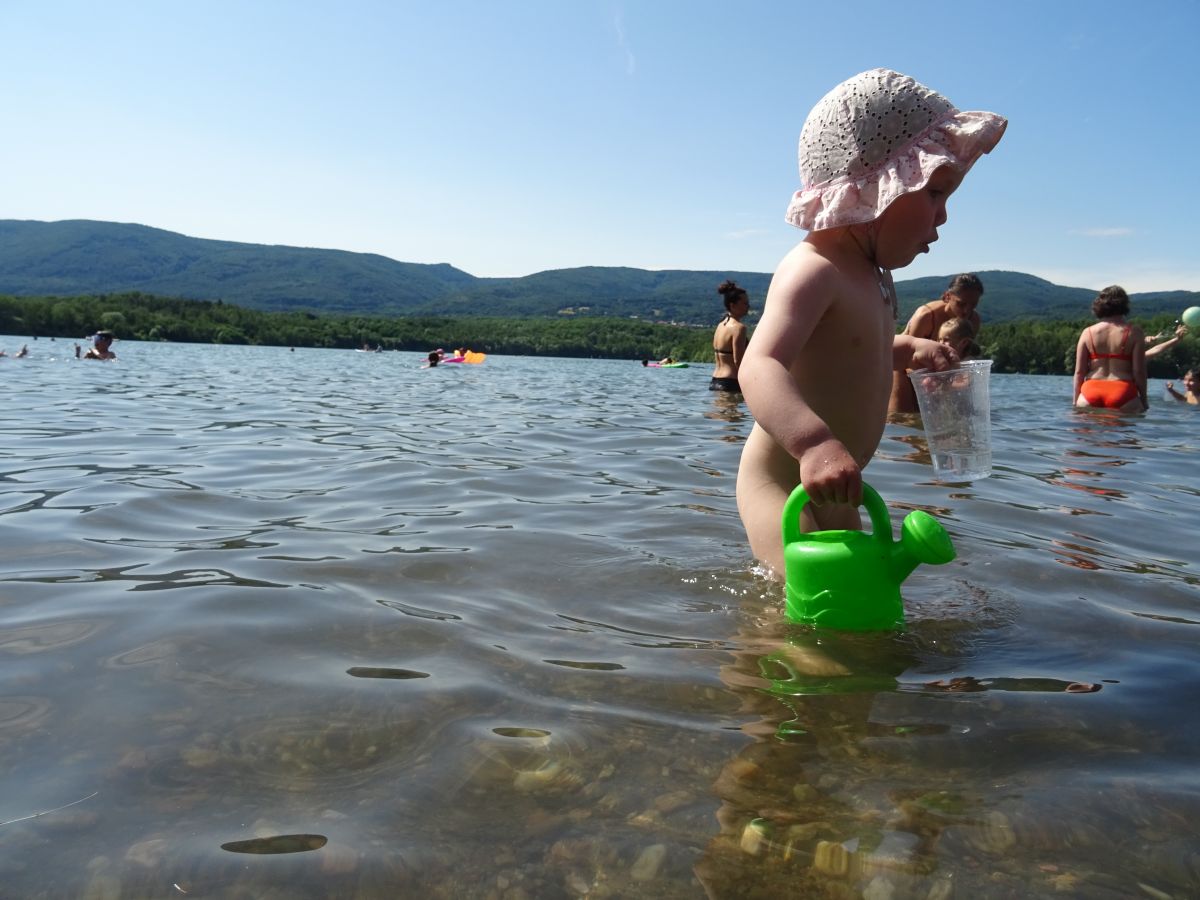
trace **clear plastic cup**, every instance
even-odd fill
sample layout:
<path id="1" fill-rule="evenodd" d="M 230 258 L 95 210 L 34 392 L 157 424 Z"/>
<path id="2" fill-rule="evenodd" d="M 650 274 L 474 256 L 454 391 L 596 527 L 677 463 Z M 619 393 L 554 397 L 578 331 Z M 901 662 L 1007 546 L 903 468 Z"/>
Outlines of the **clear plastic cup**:
<path id="1" fill-rule="evenodd" d="M 943 371 L 917 370 L 909 374 L 914 387 L 936 479 L 943 481 L 969 481 L 988 477 L 991 473 L 992 455 L 990 433 L 990 411 L 989 376 L 992 360 L 972 360 L 963 362 L 958 368 Z"/>

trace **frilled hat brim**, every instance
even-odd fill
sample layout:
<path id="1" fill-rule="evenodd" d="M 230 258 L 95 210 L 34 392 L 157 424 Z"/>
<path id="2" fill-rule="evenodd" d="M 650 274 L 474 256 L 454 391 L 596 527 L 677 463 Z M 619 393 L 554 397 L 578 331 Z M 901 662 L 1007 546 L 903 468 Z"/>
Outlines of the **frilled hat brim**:
<path id="1" fill-rule="evenodd" d="M 990 112 L 954 110 L 928 128 L 903 150 L 885 161 L 880 167 L 860 177 L 842 177 L 806 187 L 796 193 L 787 209 L 786 221 L 799 228 L 816 231 L 874 221 L 900 196 L 923 188 L 937 169 L 949 164 L 965 175 L 981 155 L 990 152 L 999 142 L 1007 126 L 1006 118 Z"/>

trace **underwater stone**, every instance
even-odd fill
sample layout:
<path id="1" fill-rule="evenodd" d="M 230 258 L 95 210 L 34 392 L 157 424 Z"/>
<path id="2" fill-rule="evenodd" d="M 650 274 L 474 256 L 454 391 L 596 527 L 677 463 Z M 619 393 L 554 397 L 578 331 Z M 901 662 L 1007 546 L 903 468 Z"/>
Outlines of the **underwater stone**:
<path id="1" fill-rule="evenodd" d="M 843 844 L 829 841 L 820 841 L 817 845 L 813 861 L 813 868 L 825 874 L 843 877 L 850 875 L 852 871 L 857 869 L 857 861 L 856 854 L 848 851 Z"/>
<path id="2" fill-rule="evenodd" d="M 740 841 L 740 847 L 746 854 L 755 855 L 761 853 L 767 843 L 769 826 L 763 819 L 755 819 L 745 825 Z"/>
<path id="3" fill-rule="evenodd" d="M 152 838 L 134 844 L 127 851 L 124 858 L 128 861 L 149 868 L 157 867 L 161 863 L 165 856 L 168 844 L 167 840 L 162 838 Z"/>
<path id="4" fill-rule="evenodd" d="M 895 886 L 889 881 L 881 876 L 876 876 L 869 883 L 862 893 L 863 900 L 892 900 L 895 893 Z"/>
<path id="5" fill-rule="evenodd" d="M 630 875 L 633 880 L 641 882 L 650 881 L 657 877 L 667 855 L 667 846 L 660 843 L 646 847 L 641 853 L 631 868 Z"/>
<path id="6" fill-rule="evenodd" d="M 986 852 L 996 854 L 1003 854 L 1016 845 L 1016 837 L 1008 818 L 1004 814 L 997 811 L 989 811 L 983 816 L 983 820 L 977 828 L 973 829 L 968 839 L 975 847 Z"/>

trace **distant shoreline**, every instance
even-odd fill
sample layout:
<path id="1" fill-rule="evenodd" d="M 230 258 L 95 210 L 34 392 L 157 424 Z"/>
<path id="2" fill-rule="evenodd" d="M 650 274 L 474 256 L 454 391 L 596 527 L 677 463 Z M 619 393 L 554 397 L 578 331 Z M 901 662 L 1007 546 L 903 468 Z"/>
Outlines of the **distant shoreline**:
<path id="1" fill-rule="evenodd" d="M 64 297 L 141 292 L 147 295 L 223 302 L 262 311 L 371 316 L 599 317 L 703 327 L 714 325 L 724 311 L 715 287 L 729 277 L 748 291 L 753 309 L 761 310 L 771 278 L 770 273 L 723 270 L 648 270 L 625 267 L 584 267 L 543 271 L 515 278 L 480 278 L 447 264 L 404 263 L 380 255 L 336 250 L 254 244 L 196 238 L 142 225 L 82 220 L 51 222 L 0 220 L 0 295 Z M 987 291 L 981 309 L 986 321 L 997 322 L 1034 318 L 1061 320 L 1090 314 L 1091 289 L 1061 286 L 1025 273 L 979 270 Z M 952 274 L 897 280 L 901 316 L 905 318 L 921 303 L 939 297 Z M 1175 312 L 1200 303 L 1200 292 L 1177 291 L 1133 294 L 1134 309 L 1143 316 Z"/>

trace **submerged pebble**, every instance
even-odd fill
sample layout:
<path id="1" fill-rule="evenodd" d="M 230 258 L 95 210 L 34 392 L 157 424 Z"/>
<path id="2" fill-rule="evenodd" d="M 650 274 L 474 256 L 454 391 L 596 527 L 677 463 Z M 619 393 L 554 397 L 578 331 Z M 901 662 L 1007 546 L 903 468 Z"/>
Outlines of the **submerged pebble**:
<path id="1" fill-rule="evenodd" d="M 813 861 L 813 868 L 824 874 L 842 877 L 849 875 L 856 863 L 856 854 L 846 849 L 843 844 L 830 841 L 820 841 L 817 845 Z"/>
<path id="2" fill-rule="evenodd" d="M 755 856 L 760 854 L 766 847 L 769 837 L 769 824 L 761 819 L 756 819 L 746 824 L 741 835 L 740 846 L 743 852 Z"/>
<path id="3" fill-rule="evenodd" d="M 998 811 L 993 810 L 985 813 L 980 823 L 971 831 L 968 839 L 975 847 L 986 852 L 997 855 L 1004 854 L 1015 846 L 1016 838 L 1013 828 L 1007 816 Z"/>
<path id="4" fill-rule="evenodd" d="M 148 868 L 155 868 L 159 866 L 165 857 L 169 845 L 167 840 L 163 838 L 151 838 L 137 843 L 129 847 L 125 855 L 126 861 Z"/>
<path id="5" fill-rule="evenodd" d="M 635 881 L 643 882 L 652 880 L 657 877 L 667 855 L 667 846 L 660 843 L 646 847 L 641 853 L 631 868 L 630 875 Z"/>

